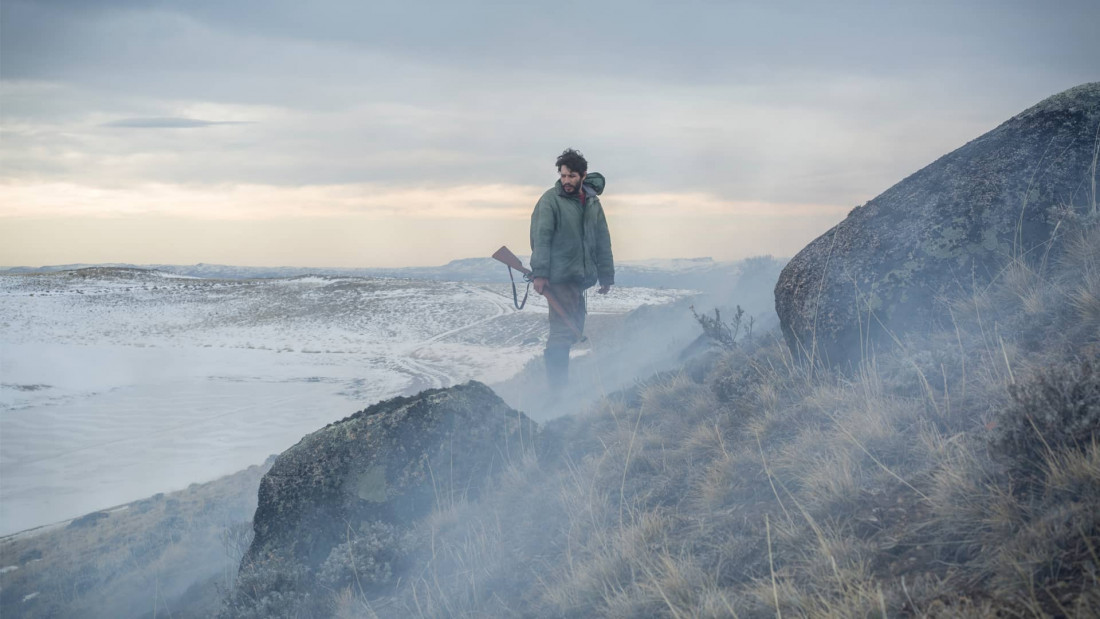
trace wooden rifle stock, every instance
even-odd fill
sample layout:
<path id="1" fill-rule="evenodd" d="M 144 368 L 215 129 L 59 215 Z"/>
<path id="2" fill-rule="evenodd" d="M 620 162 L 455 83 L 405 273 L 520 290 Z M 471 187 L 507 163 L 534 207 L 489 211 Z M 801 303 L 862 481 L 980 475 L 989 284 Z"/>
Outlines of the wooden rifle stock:
<path id="1" fill-rule="evenodd" d="M 532 271 L 525 267 L 517 256 L 509 249 L 505 246 L 501 246 L 491 257 L 522 273 L 529 279 Z M 573 323 L 567 314 L 555 298 L 551 295 L 549 290 L 545 288 L 540 294 L 545 298 L 552 309 L 556 312 L 575 335 L 580 343 L 587 339 Z"/>
<path id="2" fill-rule="evenodd" d="M 519 258 L 510 250 L 505 246 L 503 246 L 492 255 L 493 258 L 526 275 L 528 275 L 532 272 L 523 265 Z"/>

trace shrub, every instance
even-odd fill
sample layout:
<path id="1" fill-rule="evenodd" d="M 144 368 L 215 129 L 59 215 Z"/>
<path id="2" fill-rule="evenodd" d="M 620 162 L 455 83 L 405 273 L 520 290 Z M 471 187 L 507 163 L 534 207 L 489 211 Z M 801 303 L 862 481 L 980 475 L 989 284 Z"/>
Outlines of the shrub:
<path id="1" fill-rule="evenodd" d="M 75 519 L 69 523 L 68 528 L 86 528 L 94 526 L 101 520 L 109 517 L 109 514 L 105 512 L 100 511 L 96 512 L 90 513 Z"/>
<path id="2" fill-rule="evenodd" d="M 733 348 L 737 346 L 737 340 L 744 325 L 746 330 L 745 339 L 751 339 L 754 323 L 754 318 L 750 316 L 747 323 L 743 324 L 745 312 L 738 304 L 735 310 L 733 319 L 731 323 L 722 322 L 719 309 L 715 308 L 713 318 L 705 313 L 701 314 L 696 312 L 694 306 L 690 308 L 695 318 L 703 329 L 705 335 L 725 348 Z"/>
<path id="3" fill-rule="evenodd" d="M 236 587 L 224 601 L 219 618 L 224 619 L 267 619 L 320 616 L 324 613 L 310 612 L 316 604 L 313 594 L 313 586 L 311 574 L 305 566 L 287 564 L 274 560 L 246 564 L 239 575 Z"/>
<path id="4" fill-rule="evenodd" d="M 331 589 L 338 590 L 350 586 L 361 590 L 373 588 L 390 582 L 395 572 L 396 563 L 411 550 L 412 542 L 408 533 L 395 526 L 380 522 L 371 522 L 362 524 L 358 534 L 352 533 L 347 541 L 336 546 L 322 565 L 318 577 L 320 582 Z"/>
<path id="5" fill-rule="evenodd" d="M 1084 449 L 1089 443 L 1100 438 L 1100 375 L 1089 361 L 1066 363 L 1039 370 L 1031 379 L 1009 387 L 1011 402 L 997 422 L 992 442 L 996 451 L 1010 459 L 1014 471 L 1034 475 L 1045 458 L 1062 448 Z"/>

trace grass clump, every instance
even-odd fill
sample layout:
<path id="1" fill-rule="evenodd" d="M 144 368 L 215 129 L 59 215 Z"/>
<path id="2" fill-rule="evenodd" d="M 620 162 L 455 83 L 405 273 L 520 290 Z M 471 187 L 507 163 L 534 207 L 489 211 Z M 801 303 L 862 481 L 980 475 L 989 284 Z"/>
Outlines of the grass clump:
<path id="1" fill-rule="evenodd" d="M 338 590 L 354 586 L 356 591 L 362 593 L 370 589 L 379 589 L 393 581 L 394 565 L 401 571 L 400 560 L 407 555 L 411 540 L 409 533 L 395 526 L 382 522 L 372 522 L 363 524 L 358 532 L 349 532 L 347 541 L 336 546 L 320 568 L 319 579 L 326 587 Z"/>
<path id="2" fill-rule="evenodd" d="M 1089 359 L 1074 363 L 1065 363 L 1038 369 L 1032 377 L 1022 382 L 1009 385 L 1010 404 L 997 421 L 994 445 L 999 452 L 1012 459 L 1016 469 L 1026 473 L 1037 471 L 1045 459 L 1058 451 L 1069 449 L 1082 451 L 1100 439 L 1100 374 Z"/>
<path id="3" fill-rule="evenodd" d="M 32 619 L 52 617 L 142 617 L 147 616 L 208 617 L 217 612 L 220 595 L 233 586 L 241 557 L 251 540 L 251 516 L 255 510 L 260 479 L 271 462 L 211 482 L 194 484 L 184 490 L 162 494 L 77 519 L 65 526 L 46 527 L 0 539 L 0 567 L 16 567 L 0 574 L 0 616 Z"/>
<path id="4" fill-rule="evenodd" d="M 331 592 L 330 607 L 353 616 L 406 617 L 1018 617 L 1100 616 L 1100 441 L 1097 437 L 1098 410 L 1097 333 L 1081 326 L 1090 319 L 1078 306 L 1097 252 L 1095 227 L 1065 225 L 1058 242 L 1079 244 L 1049 260 L 1016 260 L 1004 277 L 964 298 L 944 299 L 939 323 L 918 337 L 897 337 L 895 347 L 842 372 L 797 363 L 774 330 L 724 351 L 688 371 L 663 373 L 603 398 L 584 413 L 545 423 L 527 454 L 501 474 L 494 490 L 473 501 L 444 506 L 424 522 L 412 525 L 413 536 L 389 578 L 375 590 Z"/>

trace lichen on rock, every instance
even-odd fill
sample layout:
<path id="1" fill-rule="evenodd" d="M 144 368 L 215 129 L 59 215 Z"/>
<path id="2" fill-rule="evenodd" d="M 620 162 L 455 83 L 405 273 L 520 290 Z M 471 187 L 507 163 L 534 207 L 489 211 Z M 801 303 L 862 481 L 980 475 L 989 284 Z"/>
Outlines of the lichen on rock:
<path id="1" fill-rule="evenodd" d="M 522 455 L 521 450 L 537 427 L 533 421 L 509 407 L 484 384 L 473 382 L 381 402 L 311 434 L 279 456 L 261 482 L 254 524 L 255 537 L 241 564 L 241 580 L 276 583 L 302 582 L 296 590 L 308 591 L 314 578 L 332 571 L 341 558 L 332 554 L 363 547 L 364 531 L 396 538 L 439 505 L 477 496 L 492 481 L 494 473 Z M 388 557 L 377 565 L 380 574 L 388 574 L 399 557 Z"/>
<path id="2" fill-rule="evenodd" d="M 1092 179 L 1100 112 L 1100 83 L 1088 83 L 1052 96 L 917 172 L 850 213 L 846 219 L 801 250 L 784 269 L 775 288 L 776 308 L 787 343 L 795 357 L 838 366 L 859 362 L 879 346 L 904 333 L 924 330 L 937 320 L 936 299 L 966 293 L 993 280 L 1008 262 L 1054 256 L 1047 244 L 1060 216 L 1093 210 L 1086 188 Z"/>

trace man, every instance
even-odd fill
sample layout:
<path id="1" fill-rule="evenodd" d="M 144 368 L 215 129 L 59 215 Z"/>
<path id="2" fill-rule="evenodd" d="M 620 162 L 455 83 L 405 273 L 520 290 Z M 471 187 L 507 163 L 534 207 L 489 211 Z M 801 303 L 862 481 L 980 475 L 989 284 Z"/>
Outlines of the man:
<path id="1" fill-rule="evenodd" d="M 568 383 L 569 348 L 581 338 L 586 312 L 584 291 L 599 282 L 598 294 L 607 294 L 614 282 L 614 264 L 607 222 L 598 197 L 604 189 L 605 179 L 600 173 L 587 173 L 588 163 L 581 153 L 568 148 L 557 158 L 556 163 L 560 178 L 554 187 L 546 191 L 536 204 L 531 220 L 531 269 L 535 291 L 542 295 L 550 294 L 562 309 L 561 314 L 551 306 L 549 314 L 550 333 L 544 354 L 548 383 L 552 391 L 558 392 Z"/>

